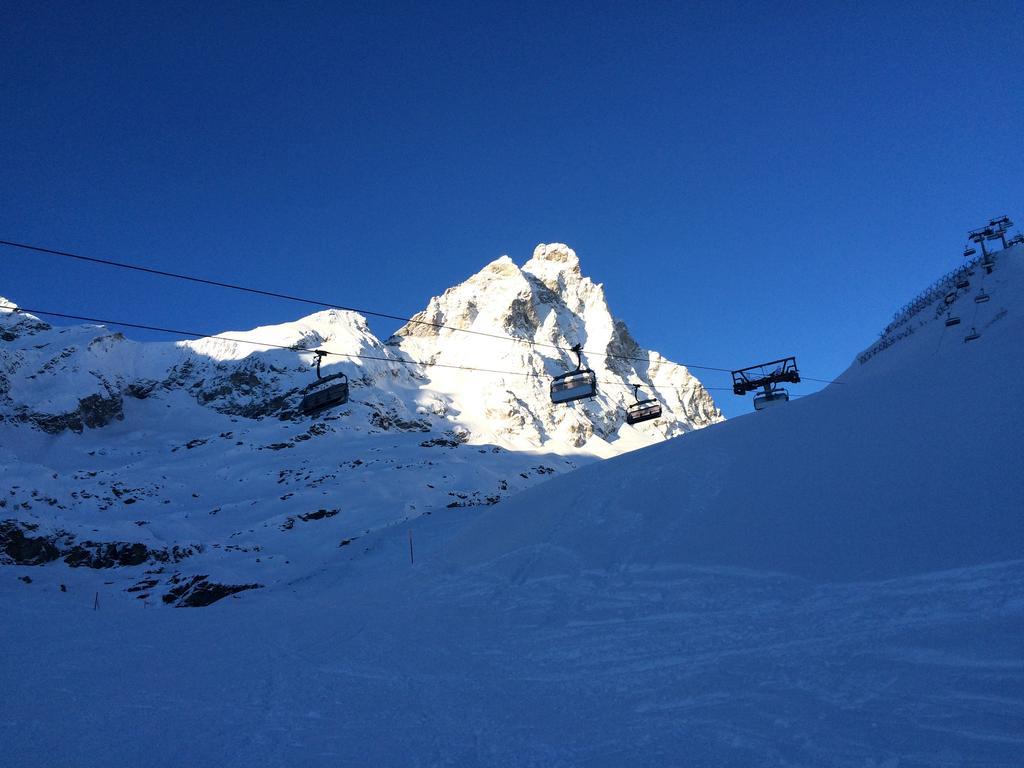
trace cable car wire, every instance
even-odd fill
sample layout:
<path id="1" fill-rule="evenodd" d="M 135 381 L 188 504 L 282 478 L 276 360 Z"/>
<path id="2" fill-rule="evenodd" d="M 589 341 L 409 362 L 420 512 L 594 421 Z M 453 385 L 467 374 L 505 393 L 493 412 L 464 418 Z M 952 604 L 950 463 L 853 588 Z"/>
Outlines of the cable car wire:
<path id="1" fill-rule="evenodd" d="M 14 312 L 20 312 L 100 324 L 166 333 L 174 335 L 189 337 L 199 340 L 205 339 L 218 340 L 297 352 L 312 352 L 316 350 L 255 340 L 199 332 L 109 319 L 104 319 L 19 306 L 10 310 Z M 325 355 L 424 367 L 433 367 L 527 378 L 550 379 L 550 375 L 520 371 L 511 371 L 440 363 L 434 362 L 430 363 L 401 358 L 393 358 L 353 353 L 338 352 L 323 350 Z M 665 385 L 657 389 L 685 392 L 693 391 L 691 389 Z M 600 383 L 632 389 L 619 381 L 609 380 L 598 380 Z M 708 387 L 697 381 L 707 391 L 732 391 L 729 387 Z"/>
<path id="2" fill-rule="evenodd" d="M 553 344 L 463 328 L 354 307 L 221 281 L 85 255 L 7 240 L 0 240 L 0 245 L 55 256 L 175 279 L 326 308 L 354 312 L 364 315 L 421 325 L 506 341 L 522 342 L 531 346 L 555 349 L 561 352 L 571 352 L 572 350 Z M 583 350 L 585 355 L 650 363 L 650 358 Z M 733 369 L 668 361 L 673 364 L 695 370 L 731 373 Z M 832 380 L 803 377 L 808 381 L 823 383 L 838 383 Z"/>

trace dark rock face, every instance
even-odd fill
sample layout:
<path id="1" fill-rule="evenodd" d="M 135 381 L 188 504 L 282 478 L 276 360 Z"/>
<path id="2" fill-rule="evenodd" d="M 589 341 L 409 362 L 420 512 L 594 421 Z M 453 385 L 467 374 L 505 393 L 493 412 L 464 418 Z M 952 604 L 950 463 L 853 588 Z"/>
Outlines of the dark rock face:
<path id="1" fill-rule="evenodd" d="M 79 404 L 76 410 L 61 414 L 30 413 L 22 415 L 22 420 L 31 422 L 49 434 L 59 434 L 67 429 L 80 434 L 86 427 L 99 428 L 107 425 L 114 421 L 123 419 L 123 400 L 120 394 L 112 393 L 107 397 L 97 394 L 93 394 L 79 400 Z"/>
<path id="2" fill-rule="evenodd" d="M 324 509 L 322 508 L 316 511 L 302 514 L 295 516 L 288 516 L 281 526 L 281 530 L 292 530 L 296 521 L 301 521 L 306 522 L 334 517 L 340 513 L 340 509 Z"/>
<path id="3" fill-rule="evenodd" d="M 86 541 L 72 547 L 70 551 L 64 556 L 64 562 L 73 567 L 87 567 L 97 569 L 140 565 L 150 559 L 151 554 L 148 548 L 142 543 L 129 543 L 121 542 L 99 543 Z"/>
<path id="4" fill-rule="evenodd" d="M 401 431 L 406 431 L 429 432 L 431 428 L 430 422 L 423 419 L 403 419 L 393 409 L 385 412 L 374 410 L 370 416 L 370 421 L 376 428 L 387 431 L 393 427 Z"/>
<path id="5" fill-rule="evenodd" d="M 61 556 L 61 552 L 51 539 L 45 536 L 32 537 L 26 535 L 25 530 L 28 527 L 13 520 L 0 521 L 0 551 L 16 565 L 39 565 L 56 560 Z"/>
<path id="6" fill-rule="evenodd" d="M 118 395 L 105 398 L 95 393 L 79 401 L 79 412 L 85 426 L 91 428 L 97 428 L 105 426 L 115 420 L 123 420 L 123 399 Z"/>
<path id="7" fill-rule="evenodd" d="M 261 584 L 226 585 L 208 581 L 208 575 L 197 575 L 185 581 L 177 575 L 170 580 L 178 583 L 162 597 L 164 603 L 173 604 L 177 607 L 206 607 L 228 596 L 247 590 L 262 588 Z"/>
<path id="8" fill-rule="evenodd" d="M 15 565 L 40 565 L 62 558 L 70 567 L 85 567 L 97 569 L 140 565 L 147 562 L 178 562 L 202 550 L 202 546 L 180 547 L 176 545 L 169 549 L 152 549 L 140 542 L 103 542 L 83 541 L 76 544 L 72 535 L 64 531 L 59 531 L 40 536 L 31 536 L 26 533 L 34 531 L 37 527 L 17 520 L 0 520 L 0 554 Z"/>

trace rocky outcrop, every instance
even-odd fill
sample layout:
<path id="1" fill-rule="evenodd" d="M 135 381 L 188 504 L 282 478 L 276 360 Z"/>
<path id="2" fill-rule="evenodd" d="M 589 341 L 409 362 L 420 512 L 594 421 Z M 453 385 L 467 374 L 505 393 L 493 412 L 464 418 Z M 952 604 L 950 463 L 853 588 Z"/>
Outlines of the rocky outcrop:
<path id="1" fill-rule="evenodd" d="M 73 535 L 61 530 L 41 535 L 30 535 L 39 529 L 38 525 L 16 520 L 2 520 L 0 524 L 0 552 L 7 562 L 17 565 L 40 565 L 60 559 L 71 567 L 84 567 L 99 569 L 141 565 L 145 563 L 157 563 L 178 562 L 203 550 L 201 545 L 181 546 L 175 545 L 169 548 L 151 548 L 140 542 L 97 542 L 86 540 L 77 543 Z"/>
<path id="2" fill-rule="evenodd" d="M 206 607 L 226 597 L 244 591 L 261 588 L 263 585 L 255 583 L 247 584 L 221 584 L 209 581 L 207 575 L 197 575 L 190 578 L 173 577 L 171 581 L 178 581 L 162 598 L 163 602 L 178 607 Z"/>
<path id="3" fill-rule="evenodd" d="M 8 562 L 18 565 L 41 565 L 58 559 L 61 555 L 61 549 L 56 545 L 54 536 L 30 536 L 29 532 L 35 531 L 39 526 L 12 520 L 0 521 L 0 552 Z"/>

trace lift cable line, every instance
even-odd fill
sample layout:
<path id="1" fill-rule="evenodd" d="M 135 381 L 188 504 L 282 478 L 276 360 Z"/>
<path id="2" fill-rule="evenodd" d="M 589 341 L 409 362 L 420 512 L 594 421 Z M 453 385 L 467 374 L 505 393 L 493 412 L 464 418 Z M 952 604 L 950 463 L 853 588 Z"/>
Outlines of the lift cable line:
<path id="1" fill-rule="evenodd" d="M 506 341 L 520 342 L 532 346 L 553 349 L 563 352 L 574 352 L 574 350 L 557 345 L 488 332 L 462 328 L 380 312 L 246 286 L 127 263 L 12 241 L 0 240 L 0 244 L 19 249 L 149 274 L 305 304 L 324 308 L 355 312 L 364 315 L 464 333 Z M 587 355 L 649 363 L 649 358 L 602 352 L 583 351 Z M 683 363 L 674 363 L 689 369 L 729 373 L 733 369 Z M 803 377 L 808 381 L 830 384 L 835 381 Z"/>
<path id="2" fill-rule="evenodd" d="M 551 375 L 517 371 L 500 370 L 470 366 L 461 366 L 452 364 L 419 362 L 402 358 L 392 358 L 353 353 L 337 352 L 318 349 L 312 349 L 214 334 L 185 330 L 63 313 L 19 306 L 10 310 L 13 311 L 107 325 L 159 332 L 199 339 L 210 339 L 297 352 L 306 352 L 315 354 L 318 358 L 329 356 L 375 361 L 428 368 L 433 367 L 529 378 L 550 379 Z M 601 379 L 601 383 L 632 388 L 619 381 Z M 701 385 L 707 391 L 732 391 L 728 387 L 709 387 Z M 687 388 L 664 386 L 658 388 L 686 392 Z"/>
<path id="3" fill-rule="evenodd" d="M 231 283 L 84 255 L 1 239 L 0 245 L 97 264 L 135 271 L 263 296 L 291 301 L 324 308 L 355 312 L 364 315 L 475 335 L 506 341 L 513 341 L 568 352 L 573 350 L 552 344 L 458 327 L 354 307 Z M 650 362 L 647 358 L 599 352 L 585 352 L 585 354 L 644 362 Z M 678 364 L 688 368 L 729 373 L 730 369 L 699 365 Z"/>

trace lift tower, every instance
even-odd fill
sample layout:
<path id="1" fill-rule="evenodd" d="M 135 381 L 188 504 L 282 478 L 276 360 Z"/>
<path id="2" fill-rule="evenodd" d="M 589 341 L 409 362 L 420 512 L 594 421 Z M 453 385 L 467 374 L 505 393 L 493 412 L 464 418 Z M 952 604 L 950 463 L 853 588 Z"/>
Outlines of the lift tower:
<path id="1" fill-rule="evenodd" d="M 788 357 L 781 359 L 732 371 L 734 393 L 741 396 L 759 389 L 764 390 L 754 397 L 754 406 L 756 410 L 761 410 L 769 406 L 789 401 L 788 391 L 776 385 L 787 382 L 796 384 L 801 381 L 795 357 Z"/>

